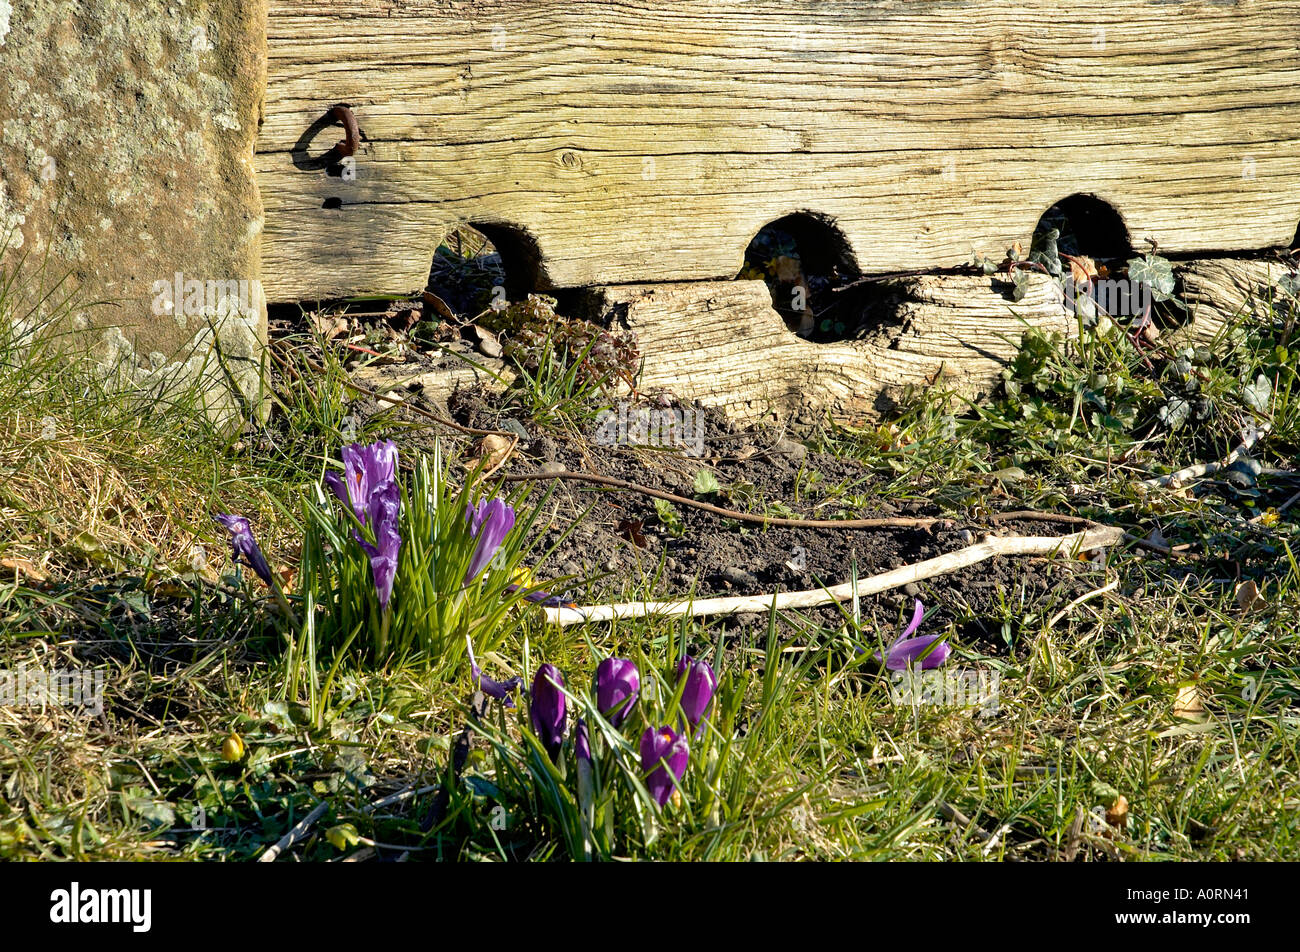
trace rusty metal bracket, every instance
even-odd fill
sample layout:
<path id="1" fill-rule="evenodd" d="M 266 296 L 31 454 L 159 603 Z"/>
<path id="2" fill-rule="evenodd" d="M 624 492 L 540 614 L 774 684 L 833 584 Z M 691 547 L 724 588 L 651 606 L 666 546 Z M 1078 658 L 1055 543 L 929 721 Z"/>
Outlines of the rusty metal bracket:
<path id="1" fill-rule="evenodd" d="M 355 115 L 349 106 L 342 104 L 336 104 L 331 111 L 331 115 L 345 127 L 345 138 L 339 141 L 334 147 L 333 151 L 341 157 L 352 157 L 360 146 L 360 131 Z"/>

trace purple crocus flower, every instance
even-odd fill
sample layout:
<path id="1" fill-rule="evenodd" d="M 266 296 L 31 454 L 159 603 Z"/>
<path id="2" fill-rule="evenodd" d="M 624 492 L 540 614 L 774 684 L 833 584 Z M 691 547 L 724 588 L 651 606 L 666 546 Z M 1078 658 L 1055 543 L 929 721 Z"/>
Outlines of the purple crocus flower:
<path id="1" fill-rule="evenodd" d="M 466 635 L 466 640 L 472 678 L 475 688 L 490 697 L 504 702 L 504 706 L 508 708 L 514 708 L 513 694 L 524 683 L 521 677 L 515 676 L 503 682 L 497 681 L 483 674 L 476 662 L 474 655 L 470 636 Z"/>
<path id="2" fill-rule="evenodd" d="M 597 707 L 613 727 L 619 727 L 635 707 L 640 684 L 638 671 L 633 661 L 611 657 L 602 661 L 596 670 L 595 687 Z"/>
<path id="3" fill-rule="evenodd" d="M 678 734 L 669 726 L 647 727 L 639 742 L 643 769 L 647 774 L 645 780 L 646 786 L 651 795 L 661 807 L 665 805 L 685 773 L 689 758 L 689 744 L 685 734 Z"/>
<path id="4" fill-rule="evenodd" d="M 583 719 L 579 718 L 575 731 L 574 749 L 576 758 L 581 762 L 588 764 L 592 763 L 592 757 L 587 728 Z"/>
<path id="5" fill-rule="evenodd" d="M 379 599 L 381 610 L 386 609 L 392 592 L 402 542 L 398 527 L 398 518 L 400 511 L 400 490 L 395 482 L 388 481 L 375 488 L 369 497 L 367 511 L 376 541 L 373 545 L 353 533 L 370 560 L 374 582 Z"/>
<path id="6" fill-rule="evenodd" d="M 530 602 L 539 604 L 545 607 L 567 607 L 572 608 L 577 607 L 575 603 L 566 599 L 562 596 L 552 595 L 544 591 L 537 591 L 525 592 L 524 599 Z M 512 594 L 523 589 L 524 587 L 513 583 L 506 586 L 505 591 Z"/>
<path id="7" fill-rule="evenodd" d="M 563 739 L 566 716 L 566 699 L 563 691 L 564 681 L 559 671 L 554 665 L 547 663 L 539 667 L 532 685 L 530 705 L 530 715 L 534 731 L 553 760 L 557 757 Z"/>
<path id="8" fill-rule="evenodd" d="M 369 501 L 373 492 L 385 483 L 394 481 L 397 467 L 397 449 L 393 441 L 382 441 L 371 444 L 352 444 L 343 448 L 344 479 L 333 471 L 327 471 L 324 479 L 345 506 L 350 506 L 359 522 L 365 522 Z"/>
<path id="9" fill-rule="evenodd" d="M 681 709 L 692 727 L 697 727 L 705 717 L 718 686 L 717 677 L 709 664 L 702 660 L 695 659 L 688 655 L 679 662 L 678 669 L 679 676 L 685 674 L 686 682 L 680 703 Z"/>
<path id="10" fill-rule="evenodd" d="M 930 669 L 937 668 L 945 662 L 951 653 L 951 647 L 941 639 L 945 636 L 933 635 L 911 637 L 918 628 L 924 616 L 922 601 L 916 599 L 913 616 L 909 624 L 886 650 L 884 658 L 879 650 L 874 653 L 874 658 L 878 661 L 882 661 L 888 670 L 904 670 L 915 663 L 922 655 L 926 655 L 919 663 L 922 669 Z M 927 656 L 926 652 L 936 642 L 940 642 Z"/>
<path id="11" fill-rule="evenodd" d="M 275 588 L 271 570 L 252 532 L 249 520 L 243 516 L 214 513 L 214 518 L 230 532 L 234 559 L 237 563 L 242 560 L 246 564 L 261 578 L 268 587 Z"/>
<path id="12" fill-rule="evenodd" d="M 479 500 L 478 505 L 467 508 L 466 517 L 470 522 L 471 536 L 478 540 L 464 579 L 466 586 L 486 568 L 515 522 L 515 511 L 510 505 L 497 498 Z"/>

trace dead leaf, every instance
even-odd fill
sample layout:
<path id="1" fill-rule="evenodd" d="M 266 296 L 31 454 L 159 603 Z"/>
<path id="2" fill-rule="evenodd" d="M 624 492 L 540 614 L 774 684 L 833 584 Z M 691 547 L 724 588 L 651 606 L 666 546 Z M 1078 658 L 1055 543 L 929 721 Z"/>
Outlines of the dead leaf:
<path id="1" fill-rule="evenodd" d="M 643 532 L 644 525 L 642 520 L 623 519 L 618 523 L 617 532 L 623 538 L 629 541 L 638 548 L 644 548 L 648 545 Z"/>
<path id="2" fill-rule="evenodd" d="M 791 256 L 779 255 L 767 262 L 768 271 L 778 280 L 787 283 L 793 283 L 801 280 L 802 270 L 800 259 Z"/>
<path id="3" fill-rule="evenodd" d="M 1125 796 L 1121 794 L 1116 799 L 1112 805 L 1106 809 L 1106 820 L 1109 825 L 1119 828 L 1126 827 L 1129 809 L 1129 804 Z"/>
<path id="4" fill-rule="evenodd" d="M 1206 711 L 1196 685 L 1192 682 L 1178 686 L 1173 711 L 1175 717 L 1182 719 L 1200 722 L 1206 718 Z"/>
<path id="5" fill-rule="evenodd" d="M 1258 611 L 1267 607 L 1268 603 L 1259 590 L 1255 580 L 1248 580 L 1236 586 L 1235 597 L 1239 612 L 1243 615 Z"/>
<path id="6" fill-rule="evenodd" d="M 6 570 L 21 574 L 38 583 L 47 581 L 47 577 L 36 565 L 26 558 L 6 558 L 0 560 L 0 567 Z"/>
<path id="7" fill-rule="evenodd" d="M 349 323 L 346 317 L 339 315 L 327 315 L 316 312 L 311 315 L 310 321 L 313 328 L 328 341 L 345 334 L 349 331 Z"/>
<path id="8" fill-rule="evenodd" d="M 423 300 L 427 304 L 442 318 L 453 323 L 457 322 L 457 316 L 447 303 L 438 295 L 427 290 L 423 292 Z"/>
<path id="9" fill-rule="evenodd" d="M 484 436 L 477 446 L 477 463 L 481 463 L 483 472 L 492 470 L 504 462 L 512 449 L 514 444 L 510 438 L 494 434 Z"/>
<path id="10" fill-rule="evenodd" d="M 1098 270 L 1092 259 L 1086 256 L 1061 255 L 1068 261 L 1073 279 L 1076 285 L 1090 284 L 1092 280 L 1098 276 Z"/>

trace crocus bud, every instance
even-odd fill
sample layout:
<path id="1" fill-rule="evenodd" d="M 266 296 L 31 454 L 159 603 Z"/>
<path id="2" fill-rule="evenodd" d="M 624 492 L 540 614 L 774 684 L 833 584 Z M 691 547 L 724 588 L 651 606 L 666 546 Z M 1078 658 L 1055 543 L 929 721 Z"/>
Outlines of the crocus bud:
<path id="1" fill-rule="evenodd" d="M 574 750 L 578 760 L 587 764 L 592 763 L 592 758 L 587 728 L 583 719 L 579 718 L 575 731 Z"/>
<path id="2" fill-rule="evenodd" d="M 535 676 L 531 692 L 530 716 L 534 731 L 553 760 L 557 757 L 563 739 L 566 716 L 566 699 L 562 690 L 564 683 L 562 676 L 555 666 L 548 663 L 540 666 Z"/>
<path id="3" fill-rule="evenodd" d="M 601 662 L 596 671 L 595 684 L 597 707 L 613 727 L 620 726 L 635 706 L 640 685 L 639 673 L 634 663 L 627 659 L 608 658 Z"/>
<path id="4" fill-rule="evenodd" d="M 230 514 L 215 514 L 214 518 L 226 528 L 230 533 L 234 558 L 236 562 L 242 561 L 251 568 L 268 587 L 275 588 L 271 570 L 252 532 L 249 520 L 241 516 Z"/>
<path id="5" fill-rule="evenodd" d="M 678 734 L 669 726 L 647 728 L 640 739 L 640 749 L 643 770 L 647 773 L 645 780 L 647 790 L 661 807 L 665 805 L 676 790 L 678 783 L 684 775 L 689 761 L 689 744 L 685 734 Z"/>
<path id="6" fill-rule="evenodd" d="M 684 674 L 686 681 L 680 703 L 682 710 L 692 727 L 696 727 L 705 717 L 717 688 L 717 678 L 711 666 L 705 661 L 686 656 L 679 662 L 678 669 L 679 676 Z"/>
<path id="7" fill-rule="evenodd" d="M 487 566 L 514 525 L 516 516 L 513 507 L 498 498 L 480 500 L 476 506 L 472 505 L 467 508 L 466 517 L 470 524 L 470 534 L 477 542 L 464 578 L 464 584 L 469 585 Z"/>

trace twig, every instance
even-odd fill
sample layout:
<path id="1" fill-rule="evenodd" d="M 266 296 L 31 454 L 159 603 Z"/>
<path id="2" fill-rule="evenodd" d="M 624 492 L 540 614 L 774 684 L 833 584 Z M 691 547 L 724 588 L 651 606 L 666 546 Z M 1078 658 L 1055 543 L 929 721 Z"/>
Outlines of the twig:
<path id="1" fill-rule="evenodd" d="M 439 789 L 439 785 L 429 785 L 417 788 L 413 785 L 409 785 L 405 788 L 371 803 L 364 807 L 362 812 L 369 814 L 384 807 L 409 799 L 414 798 Z"/>
<path id="2" fill-rule="evenodd" d="M 1248 427 L 1242 432 L 1240 444 L 1220 461 L 1195 464 L 1170 474 L 1141 481 L 1136 484 L 1139 488 L 1147 489 L 1181 485 L 1184 481 L 1210 475 L 1229 467 L 1253 448 L 1260 439 L 1270 431 L 1270 424 L 1266 422 L 1257 427 Z"/>
<path id="3" fill-rule="evenodd" d="M 292 828 L 275 844 L 262 853 L 258 858 L 258 862 L 274 862 L 279 854 L 290 847 L 304 836 L 320 817 L 324 815 L 328 808 L 328 802 L 320 802 L 311 812 Z"/>
<path id="4" fill-rule="evenodd" d="M 617 478 L 589 473 L 562 471 L 563 472 L 515 474 L 498 477 L 501 482 L 536 481 L 554 479 L 568 479 L 619 488 L 708 512 L 730 519 L 768 526 L 786 527 L 842 529 L 903 528 L 928 529 L 939 524 L 961 522 L 953 517 L 880 517 L 838 520 L 778 517 L 741 512 Z M 1107 528 L 1082 516 L 1031 510 L 1017 510 L 989 514 L 986 521 L 994 523 L 1013 521 L 1039 521 L 1097 528 Z M 1174 554 L 1170 548 L 1126 533 L 1124 540 L 1167 556 Z"/>
<path id="5" fill-rule="evenodd" d="M 1117 528 L 1101 527 L 1059 537 L 988 537 L 984 541 L 944 555 L 866 578 L 832 587 L 805 591 L 695 600 L 691 598 L 675 601 L 621 603 L 579 608 L 544 608 L 548 622 L 560 626 L 651 616 L 682 617 L 701 617 L 817 607 L 847 600 L 855 596 L 870 595 L 962 569 L 996 556 L 1048 556 L 1063 552 L 1086 551 L 1115 544 L 1123 539 L 1124 533 Z"/>
<path id="6" fill-rule="evenodd" d="M 1113 590 L 1118 586 L 1119 580 L 1117 576 L 1106 585 L 1084 594 L 1073 600 L 1066 606 L 1055 614 L 1047 623 L 1048 628 L 1052 627 L 1075 608 L 1087 601 Z"/>
<path id="7" fill-rule="evenodd" d="M 507 431 L 469 427 L 457 423 L 431 411 L 411 404 L 405 400 L 383 394 L 357 383 L 350 378 L 345 376 L 343 380 L 344 385 L 364 396 L 377 400 L 382 400 L 395 405 L 400 405 L 421 416 L 460 432 L 475 435 L 491 435 L 508 436 L 517 441 L 519 436 Z M 317 364 L 304 354 L 297 355 L 308 368 L 319 374 L 327 373 L 325 368 Z M 274 348 L 268 348 L 274 358 L 282 367 L 286 367 L 286 363 L 274 353 Z"/>
<path id="8" fill-rule="evenodd" d="M 963 829 L 968 830 L 983 842 L 988 843 L 992 838 L 990 834 L 955 807 L 945 801 L 940 801 L 938 805 L 939 812 L 945 818 Z"/>

